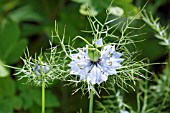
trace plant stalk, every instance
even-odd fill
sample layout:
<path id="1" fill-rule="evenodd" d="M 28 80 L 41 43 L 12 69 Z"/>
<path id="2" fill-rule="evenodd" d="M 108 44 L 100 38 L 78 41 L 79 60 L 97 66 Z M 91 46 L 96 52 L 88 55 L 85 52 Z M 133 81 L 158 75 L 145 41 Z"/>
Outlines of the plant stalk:
<path id="1" fill-rule="evenodd" d="M 45 84 L 46 83 L 42 82 L 42 113 L 45 113 Z"/>
<path id="2" fill-rule="evenodd" d="M 89 113 L 93 113 L 93 95 L 94 97 L 93 92 L 92 90 L 90 93 L 90 95 L 89 108 Z"/>
<path id="3" fill-rule="evenodd" d="M 42 57 L 41 54 L 39 58 L 38 56 L 38 58 L 40 62 L 40 71 L 42 78 L 42 113 L 45 113 L 45 84 L 44 79 L 45 81 L 45 75 L 42 69 Z M 41 53 L 42 55 L 42 51 L 41 49 Z"/>

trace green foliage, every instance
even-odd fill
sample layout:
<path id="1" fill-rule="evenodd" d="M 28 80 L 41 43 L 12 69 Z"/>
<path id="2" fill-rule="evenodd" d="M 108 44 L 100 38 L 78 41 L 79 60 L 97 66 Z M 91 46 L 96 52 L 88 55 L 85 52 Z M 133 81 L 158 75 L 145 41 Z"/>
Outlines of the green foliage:
<path id="1" fill-rule="evenodd" d="M 96 112 L 97 113 L 112 113 L 114 111 L 116 113 L 123 113 L 124 110 L 125 112 L 127 107 L 128 109 L 128 105 L 126 105 L 123 101 L 123 97 L 121 95 L 119 90 L 117 91 L 113 88 L 112 90 L 110 87 L 110 92 L 114 95 L 104 96 L 101 98 L 103 99 L 102 102 L 98 101 L 96 101 L 96 102 L 98 106 Z"/>
<path id="2" fill-rule="evenodd" d="M 23 102 L 23 107 L 24 109 L 28 109 L 32 107 L 33 107 L 34 104 L 38 105 L 40 108 L 41 104 L 41 89 L 39 88 L 32 88 L 31 87 L 23 89 L 20 95 L 21 98 Z M 47 90 L 46 93 L 46 107 L 48 108 L 57 107 L 59 106 L 59 102 L 58 100 L 51 91 Z"/>
<path id="3" fill-rule="evenodd" d="M 12 113 L 13 111 L 13 109 L 20 109 L 21 107 L 21 102 L 20 97 L 19 99 L 16 95 L 15 97 L 16 89 L 16 83 L 12 79 L 8 77 L 9 78 L 1 78 L 0 81 L 0 87 L 1 85 L 0 92 L 0 113 L 4 113 L 4 112 L 8 113 Z"/>
<path id="4" fill-rule="evenodd" d="M 107 96 L 103 96 L 103 98 L 102 102 L 97 101 L 98 107 L 96 113 L 110 113 L 113 111 L 115 111 L 115 113 L 120 113 L 121 110 L 126 110 L 127 112 L 134 113 L 169 113 L 169 107 L 170 107 L 168 103 L 170 102 L 170 80 L 169 73 L 170 75 L 169 68 L 169 63 L 168 63 L 165 69 L 163 74 L 159 77 L 156 75 L 154 75 L 154 81 L 153 81 L 149 84 L 150 81 L 146 80 L 142 81 L 136 85 L 138 86 L 136 93 L 133 97 L 134 101 L 136 105 L 133 105 L 131 99 L 131 97 L 126 97 L 129 95 L 126 93 L 120 92 L 120 90 L 117 91 L 113 89 L 110 90 L 114 92 L 114 95 Z"/>
<path id="5" fill-rule="evenodd" d="M 21 84 L 23 81 L 16 84 L 15 81 L 8 77 L 6 78 L 1 78 L 0 81 L 0 87 L 1 85 L 0 92 L 0 113 L 13 113 L 14 108 L 16 110 L 24 109 L 25 110 L 30 110 L 34 108 L 34 106 L 37 106 L 39 110 L 40 109 L 41 103 L 41 89 L 39 88 L 33 88 L 30 86 L 25 85 Z M 51 111 L 50 108 L 58 107 L 60 105 L 58 100 L 54 94 L 49 90 L 47 90 L 46 93 L 46 108 L 49 109 L 49 113 Z M 16 91 L 20 92 L 18 93 L 18 95 Z M 17 89 L 18 88 L 20 89 Z"/>
<path id="6" fill-rule="evenodd" d="M 5 99 L 1 100 L 0 105 L 0 113 L 5 113 L 3 112 L 8 113 L 13 113 L 14 108 L 16 110 L 22 109 L 21 108 L 22 102 L 20 98 L 16 97 L 12 97 Z"/>
<path id="7" fill-rule="evenodd" d="M 19 33 L 21 32 L 19 28 L 18 24 L 17 24 L 10 19 L 3 19 L 2 23 L 1 21 L 0 32 L 0 41 L 1 39 L 0 46 L 0 59 L 6 64 L 13 64 L 17 62 L 20 58 L 21 54 L 22 55 L 25 48 L 27 44 L 27 40 L 25 39 L 20 39 L 21 34 Z M 9 75 L 6 71 L 6 73 L 5 76 Z M 2 64 L 2 68 L 1 69 L 5 68 Z"/>
<path id="8" fill-rule="evenodd" d="M 169 62 L 166 66 L 165 70 L 164 70 L 163 74 L 159 75 L 161 76 L 159 78 L 156 74 L 155 77 L 154 75 L 156 84 L 149 85 L 148 81 L 146 81 L 142 84 L 144 85 L 140 84 L 141 93 L 142 92 L 144 92 L 144 98 L 140 97 L 138 101 L 141 101 L 143 107 L 142 107 L 141 111 L 143 111 L 143 113 L 151 112 L 154 113 L 162 113 L 160 112 L 168 113 L 169 111 L 169 107 L 170 107 L 168 103 L 170 102 L 170 94 L 169 96 L 170 92 L 170 78 L 169 73 L 170 75 L 169 68 L 170 70 L 169 64 Z M 138 107 L 140 107 L 139 105 Z"/>
<path id="9" fill-rule="evenodd" d="M 12 78 L 6 77 L 8 78 L 4 78 L 0 79 L 0 85 L 1 83 L 0 87 L 1 85 L 0 93 L 1 95 L 0 96 L 1 98 L 6 97 L 4 96 L 10 97 L 14 96 L 16 92 L 16 85 L 14 81 L 15 80 L 10 79 Z"/>
<path id="10" fill-rule="evenodd" d="M 17 54 L 17 49 L 15 47 L 19 46 L 23 49 L 25 48 L 26 42 L 22 41 L 25 43 L 20 43 L 18 42 L 20 34 L 20 32 L 19 28 L 16 23 L 15 23 L 8 19 L 6 19 L 1 22 L 1 31 L 0 36 L 1 40 L 4 40 L 0 42 L 1 48 L 0 46 L 1 50 L 0 58 L 8 64 L 16 63 L 18 61 L 20 56 L 22 55 L 23 51 L 20 51 L 19 54 Z M 16 52 L 13 51 L 15 51 L 16 49 Z M 15 57 L 12 56 L 14 55 Z"/>
<path id="11" fill-rule="evenodd" d="M 166 27 L 161 25 L 158 21 L 160 19 L 156 18 L 155 20 L 151 14 L 149 16 L 145 10 L 142 15 L 141 13 L 142 18 L 155 32 L 155 37 L 159 39 L 160 41 L 161 39 L 160 45 L 162 45 L 166 46 L 169 50 L 170 46 L 170 41 L 169 43 L 170 39 L 170 36 L 167 31 L 168 27 L 169 26 Z"/>

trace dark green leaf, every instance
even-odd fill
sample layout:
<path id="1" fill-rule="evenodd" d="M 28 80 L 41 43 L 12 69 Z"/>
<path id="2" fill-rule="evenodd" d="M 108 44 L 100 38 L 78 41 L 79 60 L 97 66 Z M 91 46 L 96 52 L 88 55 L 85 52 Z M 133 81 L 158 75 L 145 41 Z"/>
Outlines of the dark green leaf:
<path id="1" fill-rule="evenodd" d="M 39 105 L 35 105 L 31 107 L 32 108 L 28 110 L 30 110 L 30 113 L 41 113 L 41 107 L 37 106 Z"/>
<path id="2" fill-rule="evenodd" d="M 28 109 L 32 107 L 33 103 L 32 95 L 35 95 L 31 93 L 30 90 L 26 90 L 28 91 L 23 91 L 20 95 L 20 96 L 22 100 L 23 108 L 27 110 Z"/>
<path id="3" fill-rule="evenodd" d="M 0 101 L 0 113 L 13 113 L 13 107 L 11 102 L 9 98 L 5 99 L 4 99 Z"/>
<path id="4" fill-rule="evenodd" d="M 11 78 L 7 77 L 8 78 L 0 78 L 0 87 L 1 85 L 0 92 L 0 97 L 11 97 L 15 95 L 16 91 L 16 84 L 15 83 Z"/>
<path id="5" fill-rule="evenodd" d="M 26 47 L 27 43 L 27 41 L 28 40 L 24 39 L 19 40 L 20 34 L 20 30 L 17 24 L 10 20 L 6 19 L 2 22 L 1 26 L 0 39 L 1 40 L 3 40 L 0 43 L 0 57 L 2 60 L 3 61 L 8 64 L 16 63 L 19 59 L 23 52 L 25 47 Z"/>
<path id="6" fill-rule="evenodd" d="M 46 93 L 46 107 L 58 107 L 60 105 L 58 100 L 56 96 L 49 90 L 47 90 Z"/>
<path id="7" fill-rule="evenodd" d="M 16 96 L 13 97 L 13 98 L 9 100 L 12 104 L 13 108 L 14 109 L 18 110 L 21 109 L 22 105 L 22 101 L 21 98 L 20 98 Z"/>
<path id="8" fill-rule="evenodd" d="M 20 58 L 20 55 L 21 57 L 27 44 L 27 40 L 26 39 L 22 39 L 17 42 L 19 43 L 15 43 L 15 44 L 12 49 L 12 50 L 8 55 L 6 59 L 6 63 L 8 64 L 12 64 L 17 62 Z"/>
<path id="9" fill-rule="evenodd" d="M 31 90 L 32 96 L 32 97 L 34 101 L 37 105 L 41 106 L 41 90 L 39 89 L 33 89 Z"/>
<path id="10" fill-rule="evenodd" d="M 53 94 L 52 93 L 50 90 L 46 90 L 45 99 L 45 106 L 48 107 L 55 107 L 59 106 L 59 102 L 55 95 Z M 40 107 L 42 103 L 41 102 L 41 90 L 37 89 L 33 89 L 32 91 L 33 95 L 32 97 L 36 103 L 36 105 L 37 103 Z"/>
<path id="11" fill-rule="evenodd" d="M 34 21 L 32 20 L 37 21 L 42 21 L 43 18 L 37 13 L 36 14 L 36 10 L 35 12 L 31 6 L 24 6 L 22 7 L 17 9 L 9 14 L 10 18 L 16 22 L 18 23 L 24 21 L 31 20 Z"/>
<path id="12" fill-rule="evenodd" d="M 1 40 L 0 43 L 0 58 L 4 61 L 6 61 L 7 56 L 8 56 L 13 49 L 13 48 L 15 45 L 15 44 L 18 40 L 20 35 L 20 31 L 18 25 L 10 20 L 6 19 L 4 20 L 3 20 L 1 24 L 0 39 Z"/>

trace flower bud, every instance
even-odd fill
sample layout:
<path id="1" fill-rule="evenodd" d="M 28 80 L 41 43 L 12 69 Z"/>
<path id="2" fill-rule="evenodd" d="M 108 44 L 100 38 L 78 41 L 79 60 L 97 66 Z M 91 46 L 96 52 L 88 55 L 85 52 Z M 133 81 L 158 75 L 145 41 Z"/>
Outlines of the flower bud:
<path id="1" fill-rule="evenodd" d="M 100 39 L 96 40 L 95 44 L 96 44 L 97 47 L 102 47 L 103 46 L 103 42 L 101 37 Z"/>
<path id="2" fill-rule="evenodd" d="M 39 76 L 41 76 L 41 71 L 40 71 L 42 67 L 42 71 L 45 75 L 49 70 L 50 69 L 48 65 L 44 65 L 40 66 L 39 64 L 36 64 L 34 70 L 35 74 Z"/>

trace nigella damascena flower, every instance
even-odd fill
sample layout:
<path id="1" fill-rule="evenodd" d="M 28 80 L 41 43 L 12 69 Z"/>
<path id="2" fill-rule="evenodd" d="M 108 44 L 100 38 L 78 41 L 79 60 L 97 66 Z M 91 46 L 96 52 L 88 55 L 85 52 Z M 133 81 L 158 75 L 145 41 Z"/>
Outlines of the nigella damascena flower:
<path id="1" fill-rule="evenodd" d="M 31 57 L 27 48 L 27 55 L 26 53 L 24 58 L 20 58 L 22 59 L 24 64 L 22 68 L 17 68 L 15 69 L 19 72 L 15 73 L 15 75 L 19 75 L 19 80 L 24 79 L 22 78 L 27 78 L 27 79 L 26 83 L 30 83 L 41 87 L 42 83 L 46 83 L 44 84 L 47 85 L 54 81 L 52 80 L 59 79 L 60 79 L 62 74 L 64 71 L 61 67 L 60 63 L 57 62 L 61 62 L 61 54 L 64 52 L 62 51 L 57 51 L 57 47 L 52 47 L 51 43 L 50 41 L 51 48 L 46 51 L 48 52 L 44 52 L 44 54 L 41 53 L 37 58 L 37 56 L 35 53 L 35 58 Z M 65 59 L 65 57 L 62 57 L 63 58 Z M 59 56 L 56 56 L 57 55 Z"/>
<path id="2" fill-rule="evenodd" d="M 113 75 L 117 73 L 117 71 L 115 71 L 121 67 L 121 65 L 120 63 L 124 60 L 121 58 L 119 58 L 123 55 L 115 50 L 115 46 L 109 45 L 105 45 L 100 52 L 100 56 L 97 60 L 93 61 L 89 56 L 89 49 L 87 45 L 86 48 L 80 48 L 78 49 L 78 53 L 74 54 L 71 54 L 71 58 L 72 60 L 69 65 L 71 67 L 71 71 L 70 73 L 74 75 L 78 75 L 80 76 L 80 80 L 86 80 L 92 84 L 99 84 L 107 80 L 109 75 Z M 97 46 L 99 42 L 100 47 L 101 46 L 103 46 L 103 42 L 101 42 L 101 39 L 98 39 L 96 42 L 96 44 Z"/>

